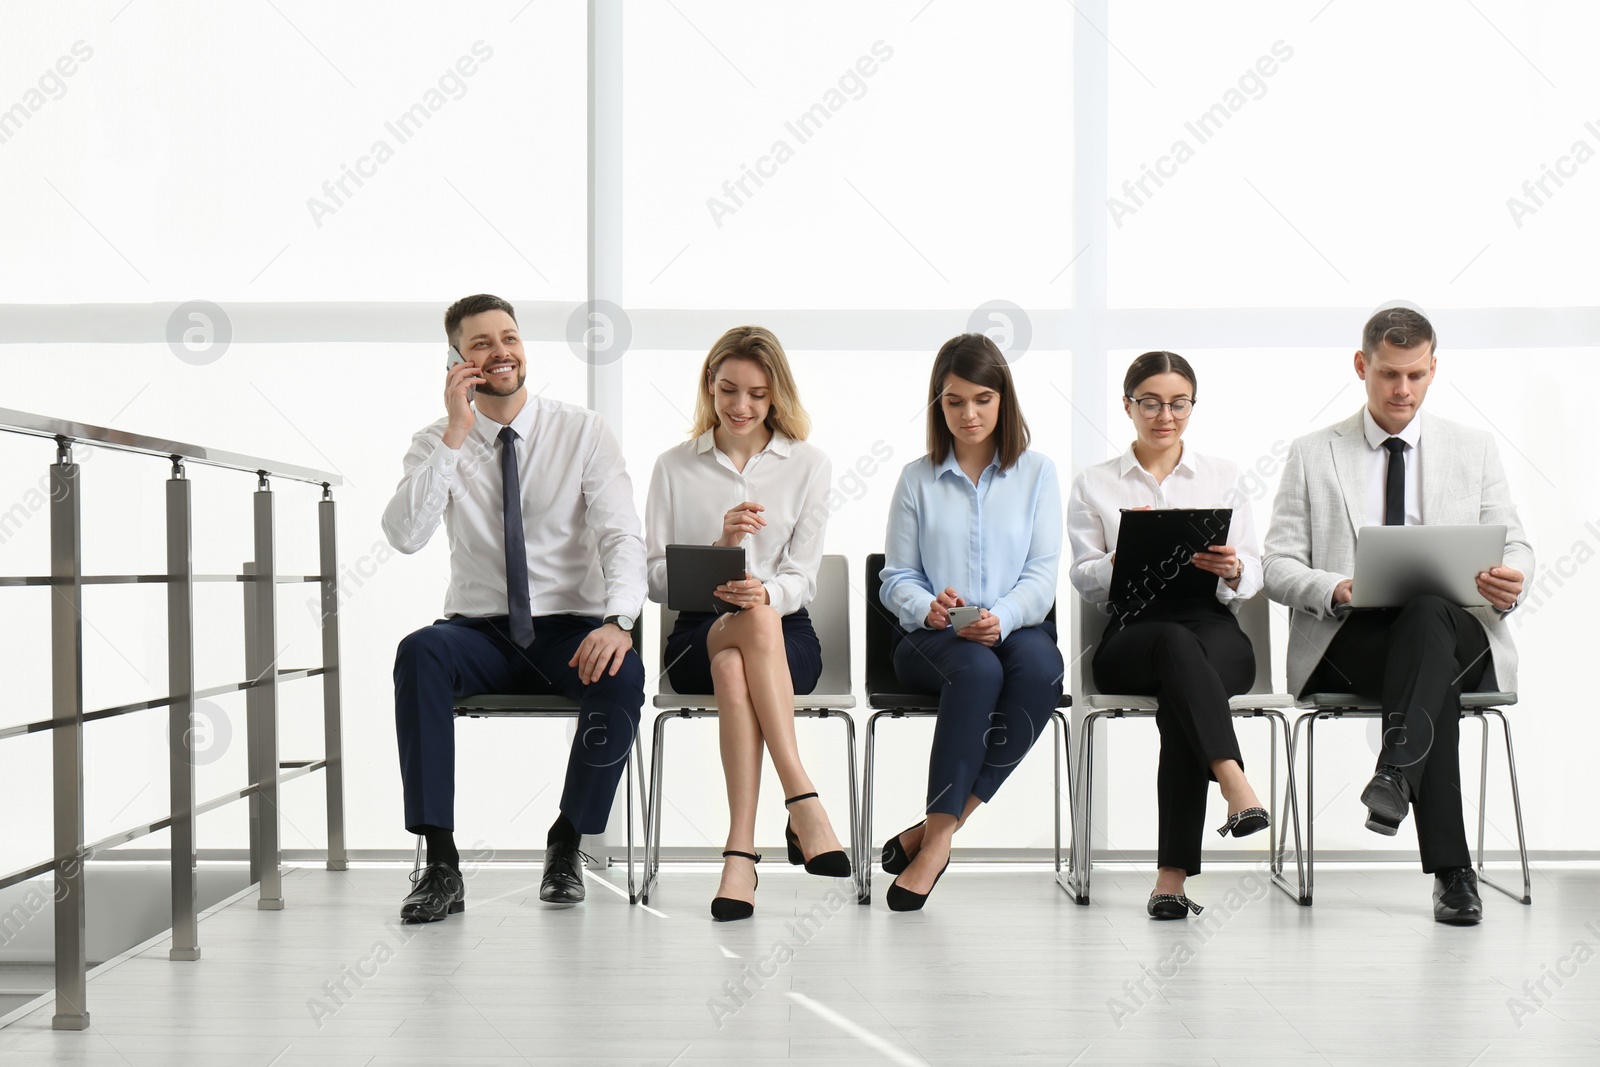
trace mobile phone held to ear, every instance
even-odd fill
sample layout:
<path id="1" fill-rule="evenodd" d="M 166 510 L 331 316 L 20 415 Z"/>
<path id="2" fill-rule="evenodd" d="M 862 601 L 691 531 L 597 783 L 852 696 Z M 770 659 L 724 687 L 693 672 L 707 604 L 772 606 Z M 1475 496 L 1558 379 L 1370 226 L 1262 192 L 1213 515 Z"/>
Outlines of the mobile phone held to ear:
<path id="1" fill-rule="evenodd" d="M 468 362 L 459 352 L 455 346 L 447 346 L 447 372 L 462 363 Z M 475 398 L 475 386 L 469 386 L 467 397 L 470 404 Z"/>
<path id="2" fill-rule="evenodd" d="M 949 610 L 951 628 L 957 631 L 962 630 L 980 620 L 983 609 L 975 606 L 960 606 Z"/>

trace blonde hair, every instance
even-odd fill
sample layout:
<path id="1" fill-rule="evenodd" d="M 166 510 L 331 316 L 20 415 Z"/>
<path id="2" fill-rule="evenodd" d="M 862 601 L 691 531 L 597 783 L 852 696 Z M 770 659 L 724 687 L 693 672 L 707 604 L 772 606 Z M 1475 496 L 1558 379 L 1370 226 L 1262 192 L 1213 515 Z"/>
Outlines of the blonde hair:
<path id="1" fill-rule="evenodd" d="M 768 378 L 770 407 L 765 422 L 767 428 L 796 440 L 806 440 L 812 424 L 800 401 L 798 391 L 782 346 L 772 332 L 761 326 L 739 326 L 726 331 L 712 347 L 703 363 L 696 399 L 691 437 L 697 437 L 719 425 L 711 391 L 718 369 L 725 360 L 735 358 L 750 360 L 760 367 Z"/>

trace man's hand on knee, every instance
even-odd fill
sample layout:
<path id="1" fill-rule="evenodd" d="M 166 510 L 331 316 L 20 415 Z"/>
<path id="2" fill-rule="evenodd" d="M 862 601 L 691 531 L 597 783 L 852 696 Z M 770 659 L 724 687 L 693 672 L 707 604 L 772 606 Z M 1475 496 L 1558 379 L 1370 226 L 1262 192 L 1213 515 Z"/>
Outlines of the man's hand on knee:
<path id="1" fill-rule="evenodd" d="M 621 668 L 627 653 L 633 648 L 631 636 L 613 623 L 607 623 L 591 631 L 583 640 L 568 665 L 578 669 L 581 682 L 586 685 L 591 684 L 607 674 L 615 676 Z"/>

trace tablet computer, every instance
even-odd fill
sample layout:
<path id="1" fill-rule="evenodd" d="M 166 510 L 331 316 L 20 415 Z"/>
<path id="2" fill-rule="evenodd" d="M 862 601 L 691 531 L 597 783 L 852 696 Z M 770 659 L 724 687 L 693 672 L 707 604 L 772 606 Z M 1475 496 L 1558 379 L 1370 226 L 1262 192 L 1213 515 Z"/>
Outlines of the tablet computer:
<path id="1" fill-rule="evenodd" d="M 741 547 L 669 544 L 666 549 L 668 588 L 667 607 L 675 612 L 732 612 L 740 609 L 714 596 L 714 589 L 728 582 L 745 579 L 747 570 L 745 549 Z"/>
<path id="2" fill-rule="evenodd" d="M 1490 603 L 1477 590 L 1476 574 L 1503 563 L 1507 527 L 1503 525 L 1477 525 L 1457 526 L 1435 525 L 1405 526 L 1365 526 L 1358 531 L 1351 608 L 1375 608 L 1400 607 L 1418 595 L 1437 595 L 1463 607 L 1486 606 Z"/>
<path id="3" fill-rule="evenodd" d="M 1216 545 L 1226 544 L 1232 516 L 1232 508 L 1122 510 L 1111 582 L 1112 601 L 1165 601 L 1215 598 L 1218 577 L 1190 564 L 1195 553 Z"/>

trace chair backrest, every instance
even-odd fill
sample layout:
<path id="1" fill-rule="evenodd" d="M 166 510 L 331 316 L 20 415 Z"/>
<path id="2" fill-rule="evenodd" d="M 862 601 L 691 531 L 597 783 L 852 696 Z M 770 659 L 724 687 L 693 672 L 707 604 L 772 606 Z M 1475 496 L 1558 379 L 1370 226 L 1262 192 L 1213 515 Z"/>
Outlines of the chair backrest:
<path id="1" fill-rule="evenodd" d="M 846 557 L 832 553 L 822 558 L 818 576 L 816 597 L 806 606 L 820 643 L 823 669 L 813 696 L 843 696 L 851 693 L 851 649 L 848 602 L 848 578 Z M 675 625 L 677 614 L 662 603 L 660 607 L 661 630 L 658 641 L 658 654 L 663 661 L 666 639 Z M 680 694 L 673 688 L 667 672 L 663 669 L 660 675 L 660 691 L 662 695 L 710 695 L 706 694 Z"/>
<path id="2" fill-rule="evenodd" d="M 882 604 L 880 593 L 882 586 L 881 574 L 886 558 L 884 553 L 872 553 L 866 559 L 865 588 L 866 592 L 865 623 L 866 686 L 868 694 L 896 692 L 901 688 L 893 666 L 893 657 L 895 646 L 899 639 L 899 623 L 893 612 Z"/>
<path id="3" fill-rule="evenodd" d="M 1092 661 L 1096 649 L 1110 623 L 1110 616 L 1082 597 L 1077 596 L 1075 613 L 1076 625 L 1075 654 L 1072 667 L 1073 693 L 1085 696 L 1101 695 L 1093 681 Z M 1272 694 L 1272 647 L 1270 637 L 1270 603 L 1263 592 L 1242 602 L 1236 617 L 1241 629 L 1250 641 L 1255 654 L 1256 670 L 1254 683 L 1248 693 L 1255 695 Z"/>

